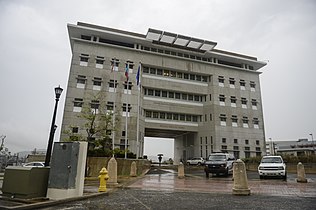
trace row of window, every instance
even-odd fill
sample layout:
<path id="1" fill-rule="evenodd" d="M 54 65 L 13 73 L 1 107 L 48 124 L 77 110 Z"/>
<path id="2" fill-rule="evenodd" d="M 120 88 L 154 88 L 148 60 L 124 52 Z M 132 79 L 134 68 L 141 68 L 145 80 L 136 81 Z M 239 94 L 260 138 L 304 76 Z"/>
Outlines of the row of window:
<path id="1" fill-rule="evenodd" d="M 179 121 L 194 122 L 198 122 L 198 115 L 183 114 L 175 113 L 164 112 L 152 111 L 146 110 L 145 113 L 145 117 L 148 118 L 158 119 L 165 120 L 165 119 L 170 120 Z"/>
<path id="2" fill-rule="evenodd" d="M 84 35 L 81 35 L 81 39 L 89 41 L 98 42 L 108 44 L 115 45 L 123 47 L 141 49 L 139 50 L 148 51 L 154 53 L 158 53 L 163 54 L 180 57 L 195 60 L 207 62 L 224 65 L 232 67 L 242 68 L 252 70 L 254 70 L 254 67 L 250 65 L 246 64 L 237 63 L 226 61 L 220 59 L 209 57 L 205 57 L 197 55 L 180 52 L 176 52 L 168 49 L 164 49 L 153 47 L 141 46 L 137 44 L 133 44 L 121 42 L 105 39 L 101 37 Z M 202 54 L 205 51 L 201 51 Z"/>
<path id="3" fill-rule="evenodd" d="M 227 126 L 227 119 L 226 114 L 220 114 L 219 119 L 220 117 L 220 125 L 223 126 Z M 242 123 L 242 127 L 245 128 L 249 128 L 249 121 L 248 117 L 244 116 L 243 116 L 240 122 Z M 231 120 L 231 126 L 234 127 L 238 127 L 238 119 L 237 115 L 232 115 Z M 252 122 L 253 126 L 254 127 L 252 128 L 259 129 L 259 122 L 258 118 L 253 118 Z"/>
<path id="4" fill-rule="evenodd" d="M 218 83 L 220 87 L 225 87 L 225 80 L 224 76 L 218 76 Z M 241 90 L 246 90 L 246 81 L 242 79 L 239 80 L 239 85 Z M 236 82 L 235 78 L 229 78 L 229 87 L 231 88 L 235 88 Z M 249 86 L 250 84 L 250 90 L 253 92 L 255 92 L 256 87 L 256 83 L 254 81 L 250 81 Z"/>
<path id="5" fill-rule="evenodd" d="M 79 59 L 80 60 L 79 65 L 82 66 L 88 66 L 89 61 L 90 59 L 90 55 L 88 54 L 80 54 Z M 103 69 L 105 61 L 105 57 L 101 56 L 96 56 L 95 59 L 95 67 L 101 69 Z M 116 58 L 112 58 L 109 65 L 114 71 L 114 68 L 118 68 L 120 63 L 120 60 Z M 131 74 L 134 67 L 134 62 L 128 60 L 125 64 L 125 67 L 129 67 L 128 68 L 130 72 Z"/>
<path id="6" fill-rule="evenodd" d="M 86 76 L 80 75 L 78 75 L 77 79 L 77 83 L 76 87 L 79 88 L 84 89 L 87 83 L 87 79 Z M 101 90 L 102 84 L 104 81 L 101 79 L 103 78 L 95 77 L 92 79 L 93 89 L 94 90 Z M 124 81 L 123 85 L 125 90 L 132 90 L 133 84 L 132 82 L 128 82 Z M 111 80 L 108 82 L 109 88 L 117 88 L 118 84 L 118 81 L 116 80 Z M 113 92 L 115 90 L 110 90 L 110 92 Z"/>
<path id="7" fill-rule="evenodd" d="M 231 142 L 226 138 L 222 138 L 221 141 L 221 143 L 225 144 L 229 143 L 240 144 L 240 141 L 237 139 L 233 139 L 233 141 Z M 209 142 L 208 141 L 207 135 L 205 138 L 205 145 L 208 145 Z M 244 139 L 244 144 L 247 145 L 249 144 L 249 140 L 247 138 L 245 141 Z M 200 145 L 203 145 L 203 137 L 200 137 Z M 256 140 L 255 143 L 256 145 L 260 145 L 260 141 L 258 140 Z M 213 139 L 211 135 L 211 142 L 209 143 L 213 144 Z"/>
<path id="8" fill-rule="evenodd" d="M 144 95 L 147 96 L 151 96 L 167 98 L 182 100 L 189 101 L 202 102 L 204 98 L 205 102 L 206 101 L 206 97 L 205 95 L 201 95 L 185 93 L 171 91 L 155 89 L 150 89 L 144 88 Z"/>
<path id="9" fill-rule="evenodd" d="M 74 106 L 73 107 L 73 112 L 81 112 L 84 102 L 82 98 L 75 98 L 73 102 Z M 98 111 L 100 107 L 100 101 L 98 100 L 91 100 L 91 102 L 89 102 L 89 107 L 97 112 L 99 112 Z M 112 111 L 114 107 L 114 102 L 108 101 L 106 105 L 106 110 L 104 111 Z M 123 112 L 126 112 L 126 107 L 128 108 L 128 111 L 129 113 L 132 108 L 130 103 L 126 106 L 126 103 L 123 103 L 122 108 Z"/>
<path id="10" fill-rule="evenodd" d="M 241 96 L 240 102 L 241 100 L 241 106 L 242 108 L 247 109 L 248 107 L 247 102 L 248 104 L 248 100 L 246 98 L 242 97 Z M 231 96 L 230 99 L 230 103 L 231 107 L 237 107 L 237 100 L 236 96 Z M 225 105 L 226 100 L 226 96 L 224 95 L 219 95 L 219 102 L 220 106 L 225 106 L 226 104 Z M 257 110 L 258 101 L 255 99 L 251 99 L 251 105 L 253 110 Z"/>
<path id="11" fill-rule="evenodd" d="M 146 74 L 152 74 L 160 76 L 169 77 L 175 78 L 188 80 L 202 82 L 208 82 L 208 76 L 201 75 L 197 74 L 190 74 L 176 71 L 172 70 L 161 69 L 159 68 L 155 68 L 143 66 L 143 73 Z"/>

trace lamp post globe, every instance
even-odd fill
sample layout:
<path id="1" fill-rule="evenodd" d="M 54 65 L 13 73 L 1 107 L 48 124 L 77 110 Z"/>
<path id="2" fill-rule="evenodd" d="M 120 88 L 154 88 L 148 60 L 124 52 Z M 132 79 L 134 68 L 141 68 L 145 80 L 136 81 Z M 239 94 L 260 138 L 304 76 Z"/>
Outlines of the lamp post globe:
<path id="1" fill-rule="evenodd" d="M 55 88 L 55 104 L 52 121 L 50 131 L 49 137 L 46 154 L 45 161 L 45 166 L 49 166 L 51 155 L 53 142 L 54 136 L 55 131 L 57 127 L 55 124 L 55 122 L 57 111 L 58 102 L 60 97 L 63 90 L 60 86 L 59 86 Z"/>

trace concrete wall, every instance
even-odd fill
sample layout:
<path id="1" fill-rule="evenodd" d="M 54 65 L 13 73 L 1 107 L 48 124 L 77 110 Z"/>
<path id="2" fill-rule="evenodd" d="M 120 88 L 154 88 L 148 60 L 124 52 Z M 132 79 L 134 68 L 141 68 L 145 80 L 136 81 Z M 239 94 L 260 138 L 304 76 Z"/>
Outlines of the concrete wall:
<path id="1" fill-rule="evenodd" d="M 316 163 L 305 163 L 305 164 L 303 163 L 305 169 L 305 173 L 316 173 Z M 286 164 L 287 166 L 287 171 L 292 173 L 296 173 L 297 171 L 297 164 L 291 163 Z M 253 163 L 246 163 L 246 169 L 250 171 L 257 171 L 258 165 L 259 164 Z"/>
<path id="2" fill-rule="evenodd" d="M 118 175 L 129 175 L 130 173 L 131 165 L 134 160 L 136 162 L 137 170 L 137 175 L 139 175 L 143 173 L 148 169 L 149 169 L 151 165 L 149 161 L 144 159 L 137 159 L 139 160 L 133 159 L 126 159 L 116 158 L 117 164 L 117 169 Z M 110 157 L 88 157 L 87 160 L 87 167 L 88 167 L 86 175 L 88 177 L 96 177 L 99 175 L 99 171 L 103 168 L 101 167 L 105 167 L 107 168 L 108 161 L 110 160 Z"/>

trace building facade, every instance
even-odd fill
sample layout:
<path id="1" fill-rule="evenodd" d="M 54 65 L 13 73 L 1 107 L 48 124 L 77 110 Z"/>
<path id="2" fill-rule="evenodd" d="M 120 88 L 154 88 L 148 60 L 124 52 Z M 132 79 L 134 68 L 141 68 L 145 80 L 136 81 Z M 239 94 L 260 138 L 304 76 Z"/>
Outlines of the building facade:
<path id="1" fill-rule="evenodd" d="M 117 122 L 112 138 L 114 137 L 114 147 L 123 149 L 127 146 L 128 150 L 142 157 L 144 147 L 144 137 L 174 138 L 174 163 L 193 157 L 207 157 L 210 153 L 219 151 L 233 153 L 236 157 L 241 158 L 261 155 L 265 154 L 265 137 L 259 74 L 259 69 L 265 66 L 265 62 L 258 61 L 257 58 L 226 51 L 215 49 L 215 42 L 190 37 L 163 31 L 151 29 L 145 34 L 140 34 L 78 22 L 77 25 L 68 23 L 68 29 L 72 53 L 72 57 L 62 127 L 62 131 L 72 128 L 72 133 L 87 133 L 82 127 L 85 122 L 77 116 L 85 106 L 101 109 L 100 103 L 104 102 L 103 111 L 113 111 Z M 61 132 L 61 141 L 67 138 L 66 132 Z M 129 79 L 126 84 L 126 72 L 127 70 Z M 139 66 L 141 71 L 138 78 L 137 74 Z M 136 84 L 139 77 L 140 87 Z"/>

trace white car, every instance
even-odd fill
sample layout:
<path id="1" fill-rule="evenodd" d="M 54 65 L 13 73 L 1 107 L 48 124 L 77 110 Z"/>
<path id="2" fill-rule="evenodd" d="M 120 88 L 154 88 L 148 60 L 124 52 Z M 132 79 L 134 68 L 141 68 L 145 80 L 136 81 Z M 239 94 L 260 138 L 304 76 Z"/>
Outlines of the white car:
<path id="1" fill-rule="evenodd" d="M 202 165 L 206 162 L 205 161 L 202 157 L 197 157 L 187 160 L 187 164 L 190 165 Z"/>
<path id="2" fill-rule="evenodd" d="M 23 164 L 23 167 L 45 167 L 45 166 L 44 162 L 31 162 Z"/>
<path id="3" fill-rule="evenodd" d="M 269 176 L 271 177 L 273 176 L 278 177 L 282 177 L 285 181 L 287 177 L 286 166 L 281 156 L 264 156 L 261 161 L 260 165 L 258 167 L 258 171 L 260 179 L 262 179 Z"/>

